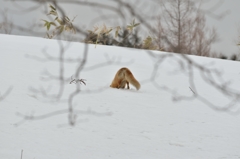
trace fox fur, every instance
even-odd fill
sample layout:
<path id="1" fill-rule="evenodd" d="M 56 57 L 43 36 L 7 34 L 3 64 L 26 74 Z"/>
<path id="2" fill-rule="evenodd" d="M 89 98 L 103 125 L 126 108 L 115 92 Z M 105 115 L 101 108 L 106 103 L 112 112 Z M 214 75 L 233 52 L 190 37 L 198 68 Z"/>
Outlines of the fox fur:
<path id="1" fill-rule="evenodd" d="M 127 68 L 123 67 L 124 68 L 119 69 L 114 78 L 110 86 L 110 87 L 115 88 L 119 88 L 117 89 L 121 88 L 124 89 L 127 84 L 127 89 L 129 89 L 129 83 L 133 85 L 137 90 L 139 90 L 141 86 L 140 87 L 140 83 L 136 80 L 131 71 Z"/>

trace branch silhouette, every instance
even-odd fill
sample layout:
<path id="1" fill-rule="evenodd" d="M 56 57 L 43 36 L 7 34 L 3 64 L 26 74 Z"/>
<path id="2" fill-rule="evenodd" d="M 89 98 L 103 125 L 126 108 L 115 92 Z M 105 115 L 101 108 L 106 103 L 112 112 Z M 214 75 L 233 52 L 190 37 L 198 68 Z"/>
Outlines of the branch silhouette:
<path id="1" fill-rule="evenodd" d="M 4 100 L 10 93 L 12 91 L 13 87 L 11 87 L 13 86 L 9 87 L 5 93 L 3 94 L 0 93 L 0 102 Z"/>

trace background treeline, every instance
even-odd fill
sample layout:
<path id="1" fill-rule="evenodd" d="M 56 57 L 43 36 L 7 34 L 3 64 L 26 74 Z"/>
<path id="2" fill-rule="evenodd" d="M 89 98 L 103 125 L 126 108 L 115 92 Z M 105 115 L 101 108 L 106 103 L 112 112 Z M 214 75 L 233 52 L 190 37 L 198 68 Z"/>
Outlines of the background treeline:
<path id="1" fill-rule="evenodd" d="M 104 24 L 100 26 L 96 26 L 85 33 L 85 38 L 82 42 L 100 45 L 111 45 L 134 48 L 143 49 L 155 50 L 178 53 L 218 58 L 234 60 L 240 60 L 237 54 L 228 57 L 213 51 L 211 46 L 219 40 L 217 32 L 215 28 L 210 28 L 206 26 L 206 21 L 205 14 L 190 0 L 175 0 L 173 1 L 161 1 L 160 4 L 162 12 L 155 22 L 157 21 L 156 25 L 151 27 L 154 28 L 148 32 L 152 35 L 142 36 L 139 27 L 140 23 L 136 22 L 134 18 L 131 23 L 124 27 L 117 26 L 111 27 L 107 26 Z M 52 21 L 42 20 L 46 23 L 43 25 L 48 29 L 47 37 L 52 38 L 63 33 L 65 31 L 76 33 L 74 25 L 73 26 L 74 18 L 72 20 L 65 15 L 63 17 L 59 17 L 56 8 L 50 4 L 50 11 L 48 15 L 54 16 Z M 54 29 L 50 30 L 52 25 Z"/>

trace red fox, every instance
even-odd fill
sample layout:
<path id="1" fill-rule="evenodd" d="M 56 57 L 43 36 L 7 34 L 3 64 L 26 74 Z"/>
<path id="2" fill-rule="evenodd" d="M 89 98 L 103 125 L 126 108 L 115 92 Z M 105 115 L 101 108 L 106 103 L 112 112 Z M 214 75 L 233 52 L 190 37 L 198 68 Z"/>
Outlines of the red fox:
<path id="1" fill-rule="evenodd" d="M 117 89 L 121 88 L 124 89 L 127 83 L 127 89 L 129 89 L 129 83 L 130 83 L 134 86 L 135 86 L 138 91 L 140 88 L 140 83 L 136 80 L 131 71 L 127 68 L 123 67 L 124 68 L 119 69 L 114 78 L 110 86 L 110 87 L 115 88 L 119 88 Z"/>

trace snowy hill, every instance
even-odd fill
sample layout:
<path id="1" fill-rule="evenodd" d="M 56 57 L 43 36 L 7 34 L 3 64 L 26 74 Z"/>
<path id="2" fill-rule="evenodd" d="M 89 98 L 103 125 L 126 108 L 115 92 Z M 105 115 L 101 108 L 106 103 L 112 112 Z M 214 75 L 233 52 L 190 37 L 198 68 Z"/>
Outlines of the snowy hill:
<path id="1" fill-rule="evenodd" d="M 69 84 L 78 64 L 75 60 L 83 57 L 85 44 L 61 42 L 40 38 L 4 35 L 0 35 L 0 92 L 2 96 L 12 86 L 11 92 L 0 103 L 0 159 L 13 159 L 20 158 L 23 149 L 22 159 L 101 159 L 106 158 L 123 159 L 187 159 L 215 159 L 224 158 L 231 159 L 240 158 L 240 115 L 233 115 L 225 111 L 218 111 L 209 105 L 197 99 L 176 101 L 172 100 L 175 95 L 191 96 L 194 92 L 190 86 L 188 74 L 182 72 L 179 62 L 182 58 L 178 55 L 154 51 L 154 54 L 149 54 L 145 51 L 111 46 L 89 45 L 87 52 L 87 62 L 80 74 L 80 78 L 86 79 L 86 85 L 81 85 L 81 91 L 73 100 L 73 108 L 77 116 L 77 123 L 74 127 L 68 125 L 68 96 L 75 90 L 76 84 Z M 239 92 L 240 86 L 240 63 L 216 59 L 193 56 L 186 56 L 201 65 L 221 71 L 223 80 L 231 80 L 230 87 Z M 128 67 L 141 84 L 141 89 L 137 92 L 132 85 L 130 90 L 121 90 L 110 88 L 109 86 L 116 72 L 120 67 Z M 194 69 L 194 81 L 199 94 L 219 107 L 226 104 L 228 100 L 205 81 L 201 77 L 199 70 Z M 66 80 L 59 88 L 59 81 L 54 78 L 58 76 L 61 67 Z M 62 58 L 69 60 L 60 66 L 59 59 L 62 44 L 65 51 Z M 51 96 L 58 93 L 61 88 L 63 90 L 59 101 L 53 100 Z M 173 58 L 168 57 L 162 63 L 155 55 L 175 56 Z M 24 119 L 24 117 L 38 117 L 31 120 Z M 238 102 L 233 109 L 234 110 L 240 107 Z M 155 77 L 155 83 L 152 82 L 153 77 Z M 159 68 L 155 72 L 154 68 Z M 183 63 L 182 67 L 186 67 Z"/>

